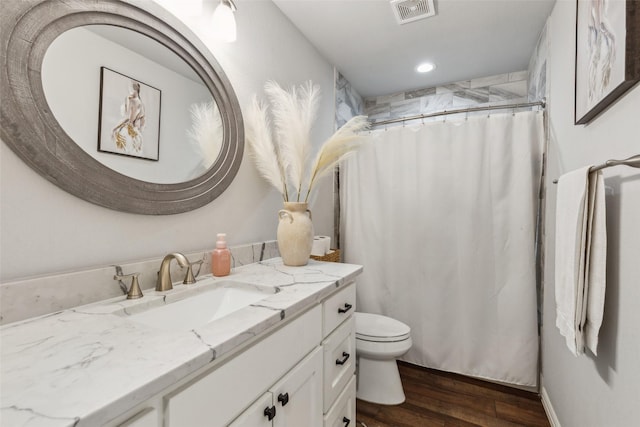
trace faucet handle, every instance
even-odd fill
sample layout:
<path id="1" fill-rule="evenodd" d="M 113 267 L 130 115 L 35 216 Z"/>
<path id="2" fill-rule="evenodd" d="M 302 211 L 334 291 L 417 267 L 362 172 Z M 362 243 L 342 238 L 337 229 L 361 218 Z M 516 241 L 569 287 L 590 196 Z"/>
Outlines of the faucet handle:
<path id="1" fill-rule="evenodd" d="M 138 278 L 141 273 L 132 273 L 126 275 L 120 274 L 114 275 L 114 280 L 120 280 L 131 277 L 132 278 L 131 283 L 130 289 L 127 293 L 127 299 L 135 299 L 142 298 L 143 294 L 140 288 Z"/>
<path id="2" fill-rule="evenodd" d="M 191 284 L 196 283 L 196 280 L 193 273 L 193 265 L 197 265 L 201 266 L 204 261 L 205 260 L 200 260 L 193 262 L 189 262 L 187 266 L 187 271 L 184 279 L 183 284 Z M 196 277 L 199 273 L 200 271 L 200 267 L 197 274 L 196 272 Z"/>

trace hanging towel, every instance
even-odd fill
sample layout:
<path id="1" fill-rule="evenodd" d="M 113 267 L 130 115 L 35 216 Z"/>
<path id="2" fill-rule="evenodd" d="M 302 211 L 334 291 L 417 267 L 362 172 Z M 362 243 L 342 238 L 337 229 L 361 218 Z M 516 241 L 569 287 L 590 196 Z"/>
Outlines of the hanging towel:
<path id="1" fill-rule="evenodd" d="M 590 175 L 589 192 L 590 201 L 589 205 L 588 246 L 586 276 L 585 281 L 588 293 L 584 330 L 586 347 L 595 355 L 597 355 L 598 334 L 603 318 L 606 283 L 606 257 L 607 243 L 605 198 L 604 179 L 600 170 Z"/>
<path id="2" fill-rule="evenodd" d="M 556 325 L 565 338 L 568 348 L 576 356 L 584 352 L 585 343 L 596 354 L 598 332 L 602 319 L 604 303 L 606 252 L 606 240 L 604 186 L 601 172 L 589 173 L 589 167 L 585 167 L 561 176 L 558 183 L 556 215 L 556 254 L 555 273 Z M 590 331 L 585 335 L 585 328 Z"/>

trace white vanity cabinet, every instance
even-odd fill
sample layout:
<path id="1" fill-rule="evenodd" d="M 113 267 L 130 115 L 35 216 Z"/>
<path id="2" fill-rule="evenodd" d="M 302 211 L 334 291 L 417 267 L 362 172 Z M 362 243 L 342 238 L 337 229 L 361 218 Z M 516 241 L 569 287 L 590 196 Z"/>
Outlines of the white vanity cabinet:
<path id="1" fill-rule="evenodd" d="M 354 283 L 325 300 L 322 305 L 322 318 L 323 334 L 322 347 L 318 348 L 267 393 L 263 396 L 231 424 L 231 427 L 260 427 L 264 426 L 285 427 L 343 427 L 355 422 L 355 320 L 352 314 L 355 310 L 356 291 Z M 294 399 L 289 395 L 290 407 L 279 405 L 284 390 L 295 390 L 300 396 Z M 275 415 L 270 423 L 271 413 Z"/>
<path id="2" fill-rule="evenodd" d="M 226 361 L 190 380 L 183 380 L 177 388 L 153 400 L 162 417 L 153 412 L 144 415 L 145 424 L 139 424 L 140 414 L 128 419 L 124 424 L 114 424 L 123 427 L 145 426 L 170 427 L 197 426 L 202 427 L 342 427 L 355 424 L 355 320 L 352 315 L 355 310 L 355 283 L 344 287 L 272 333 Z"/>

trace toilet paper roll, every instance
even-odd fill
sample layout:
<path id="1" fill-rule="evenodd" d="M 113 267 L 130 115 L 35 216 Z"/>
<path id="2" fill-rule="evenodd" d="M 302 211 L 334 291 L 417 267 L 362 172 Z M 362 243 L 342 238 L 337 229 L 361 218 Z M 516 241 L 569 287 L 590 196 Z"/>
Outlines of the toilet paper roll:
<path id="1" fill-rule="evenodd" d="M 324 256 L 326 253 L 326 242 L 322 239 L 317 236 L 313 238 L 313 242 L 311 254 L 311 255 L 318 256 Z"/>
<path id="2" fill-rule="evenodd" d="M 328 236 L 323 236 L 319 235 L 314 237 L 320 239 L 323 243 L 324 244 L 324 248 L 325 254 L 329 252 L 331 249 L 331 238 Z"/>

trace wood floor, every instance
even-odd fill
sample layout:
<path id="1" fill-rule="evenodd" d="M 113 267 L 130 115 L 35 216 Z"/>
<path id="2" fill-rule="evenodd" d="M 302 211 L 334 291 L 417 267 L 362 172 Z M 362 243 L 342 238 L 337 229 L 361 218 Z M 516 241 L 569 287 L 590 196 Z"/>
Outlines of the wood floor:
<path id="1" fill-rule="evenodd" d="M 402 405 L 392 406 L 379 405 L 357 400 L 357 427 L 429 427 L 433 426 L 460 427 L 482 426 L 487 427 L 514 427 L 518 426 L 545 427 L 550 426 L 545 414 L 539 397 L 535 394 L 458 375 L 436 371 L 400 362 L 399 367 L 405 393 L 407 399 Z"/>

